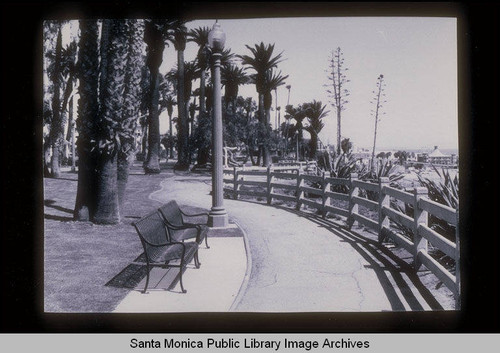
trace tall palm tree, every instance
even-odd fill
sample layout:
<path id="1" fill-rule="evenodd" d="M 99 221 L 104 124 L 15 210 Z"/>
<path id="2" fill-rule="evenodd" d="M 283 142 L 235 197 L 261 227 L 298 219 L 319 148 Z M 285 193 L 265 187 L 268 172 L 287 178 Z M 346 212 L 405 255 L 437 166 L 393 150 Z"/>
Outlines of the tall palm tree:
<path id="1" fill-rule="evenodd" d="M 309 124 L 305 129 L 309 132 L 311 136 L 309 153 L 310 151 L 310 158 L 315 158 L 316 154 L 319 135 L 324 126 L 322 119 L 328 115 L 329 111 L 325 111 L 326 105 L 322 106 L 322 102 L 314 100 L 313 102 L 304 104 L 303 107 L 305 109 L 305 113 L 308 120 Z"/>
<path id="2" fill-rule="evenodd" d="M 265 91 L 264 98 L 264 107 L 266 116 L 266 120 L 269 125 L 270 121 L 270 112 L 272 105 L 272 91 L 285 84 L 285 80 L 289 77 L 288 75 L 284 76 L 281 75 L 281 71 L 277 73 L 272 68 L 266 72 L 265 79 L 264 87 Z"/>
<path id="3" fill-rule="evenodd" d="M 208 35 L 211 29 L 207 26 L 203 27 L 199 27 L 191 30 L 188 34 L 188 41 L 192 41 L 198 45 L 197 61 L 196 61 L 200 71 L 200 86 L 199 90 L 200 104 L 200 109 L 199 113 L 201 119 L 204 117 L 206 108 L 205 101 L 206 95 L 205 91 L 206 83 L 206 73 L 209 65 L 210 59 L 210 51 L 208 47 Z"/>
<path id="4" fill-rule="evenodd" d="M 143 21 L 134 19 L 125 21 L 125 36 L 126 54 L 125 58 L 126 62 L 124 84 L 124 98 L 123 105 L 121 109 L 121 117 L 119 129 L 120 147 L 118 154 L 118 197 L 120 212 L 123 208 L 126 187 L 128 180 L 129 170 L 135 150 L 135 133 L 139 116 L 142 94 L 140 85 L 142 76 L 141 70 L 144 64 L 142 60 L 142 48 L 144 32 L 144 28 Z"/>
<path id="5" fill-rule="evenodd" d="M 233 64 L 228 64 L 230 65 L 222 66 L 221 75 L 221 82 L 225 89 L 224 100 L 227 108 L 230 102 L 234 113 L 236 107 L 236 100 L 238 96 L 239 90 L 239 86 L 249 83 L 249 76 L 245 72 L 246 68 L 240 68 Z"/>
<path id="6" fill-rule="evenodd" d="M 303 135 L 303 121 L 306 117 L 306 111 L 301 104 L 296 107 L 291 106 L 293 105 L 286 105 L 286 112 L 285 119 L 295 119 L 295 124 L 291 127 L 290 132 L 295 135 L 296 143 L 296 159 L 298 160 L 301 158 L 300 147 L 302 145 Z"/>
<path id="7" fill-rule="evenodd" d="M 52 116 L 50 127 L 49 139 L 49 143 L 52 149 L 52 155 L 50 163 L 50 176 L 55 177 L 59 177 L 60 173 L 60 160 L 59 160 L 63 134 L 63 117 L 61 113 L 61 101 L 60 94 L 62 82 L 62 65 L 61 61 L 62 51 L 62 23 L 58 24 L 55 52 L 53 54 L 53 62 L 48 69 L 49 78 L 52 82 L 53 95 L 51 104 Z"/>
<path id="8" fill-rule="evenodd" d="M 184 66 L 184 51 L 186 47 L 187 37 L 187 29 L 183 20 L 177 19 L 178 20 L 173 20 L 168 31 L 168 40 L 172 42 L 177 52 L 177 58 L 178 66 L 177 75 L 178 73 L 177 82 L 178 122 L 178 160 L 174 168 L 178 170 L 187 170 L 190 164 L 189 160 L 188 141 L 188 132 L 189 128 L 188 121 L 188 116 L 186 113 L 186 105 L 185 90 L 184 86 L 185 82 L 184 75 L 185 71 Z"/>
<path id="9" fill-rule="evenodd" d="M 238 55 L 244 65 L 248 66 L 256 72 L 250 76 L 255 86 L 259 97 L 258 102 L 259 121 L 263 129 L 268 129 L 269 123 L 266 118 L 264 104 L 264 98 L 266 91 L 265 86 L 266 80 L 266 76 L 269 70 L 277 66 L 277 64 L 281 62 L 282 52 L 273 57 L 274 48 L 274 44 L 270 44 L 266 45 L 262 42 L 253 47 L 246 45 L 246 48 L 251 51 L 252 56 L 246 55 Z M 269 150 L 264 145 L 262 151 L 263 153 L 264 165 L 268 165 L 270 162 Z"/>
<path id="10" fill-rule="evenodd" d="M 79 90 L 78 118 L 76 121 L 76 125 L 78 133 L 77 148 L 79 158 L 78 171 L 78 182 L 76 200 L 74 210 L 74 219 L 80 221 L 90 221 L 93 217 L 95 210 L 95 202 L 96 174 L 95 176 L 96 163 L 95 158 L 92 153 L 92 141 L 96 140 L 95 132 L 98 113 L 98 77 L 99 73 L 98 68 L 99 64 L 98 47 L 98 26 L 96 20 L 80 20 L 80 36 L 78 58 L 79 63 L 78 68 Z"/>
<path id="11" fill-rule="evenodd" d="M 104 48 L 108 49 L 101 54 L 106 58 L 105 77 L 100 76 L 100 107 L 98 127 L 99 131 L 98 141 L 97 188 L 96 209 L 93 222 L 103 224 L 114 224 L 120 222 L 120 216 L 118 190 L 118 156 L 120 152 L 120 145 L 122 132 L 120 128 L 121 114 L 124 101 L 125 75 L 127 62 L 126 28 L 124 21 L 116 20 L 103 20 L 108 24 L 109 32 L 105 38 L 106 42 Z"/>
<path id="12" fill-rule="evenodd" d="M 173 158 L 173 142 L 172 144 L 173 138 L 173 128 L 172 121 L 173 107 L 178 104 L 177 103 L 174 96 L 170 94 L 165 97 L 164 102 L 164 103 L 166 107 L 169 118 L 169 127 L 170 145 L 169 158 Z"/>
<path id="13" fill-rule="evenodd" d="M 146 64 L 150 73 L 149 100 L 148 147 L 148 153 L 144 169 L 147 174 L 160 173 L 159 158 L 160 141 L 159 120 L 159 68 L 162 62 L 165 45 L 164 38 L 164 31 L 165 21 L 157 20 L 147 20 L 145 24 L 144 36 L 144 40 L 147 45 L 147 53 Z"/>

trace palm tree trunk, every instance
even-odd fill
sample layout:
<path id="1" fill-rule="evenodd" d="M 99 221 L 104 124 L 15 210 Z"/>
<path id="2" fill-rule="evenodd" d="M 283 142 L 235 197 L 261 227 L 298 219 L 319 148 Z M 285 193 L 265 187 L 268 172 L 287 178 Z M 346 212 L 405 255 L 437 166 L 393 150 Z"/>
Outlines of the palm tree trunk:
<path id="1" fill-rule="evenodd" d="M 92 152 L 92 141 L 96 139 L 95 133 L 96 129 L 95 126 L 98 115 L 98 30 L 97 21 L 93 20 L 80 20 L 80 31 L 81 31 L 79 55 L 80 68 L 79 79 L 80 83 L 79 88 L 80 97 L 78 107 L 78 118 L 76 121 L 77 129 L 79 133 L 77 144 L 77 149 L 79 158 L 78 169 L 78 182 L 76 199 L 74 211 L 74 219 L 78 221 L 90 221 L 95 213 L 96 201 L 95 193 L 96 185 L 96 165 L 95 158 Z"/>
<path id="2" fill-rule="evenodd" d="M 159 158 L 160 139 L 159 124 L 159 109 L 158 105 L 159 97 L 159 68 L 162 62 L 162 58 L 165 45 L 161 31 L 153 21 L 147 21 L 145 26 L 144 39 L 148 47 L 148 52 L 146 60 L 146 64 L 150 72 L 150 97 L 149 106 L 148 129 L 148 153 L 144 168 L 146 174 L 156 173 L 160 173 Z"/>
<path id="3" fill-rule="evenodd" d="M 159 116 L 159 75 L 158 71 L 153 71 L 150 76 L 151 80 L 150 87 L 151 97 L 148 121 L 148 150 L 146 164 L 144 167 L 146 174 L 156 174 L 160 173 L 159 157 L 160 141 Z"/>
<path id="4" fill-rule="evenodd" d="M 267 132 L 268 128 L 268 121 L 267 116 L 264 105 L 264 95 L 263 93 L 259 93 L 259 118 L 261 125 L 265 132 Z M 259 156 L 259 166 L 260 164 L 260 158 L 262 155 L 263 165 L 263 166 L 267 166 L 271 163 L 270 162 L 269 150 L 267 145 L 267 141 L 260 140 L 261 145 Z"/>
<path id="5" fill-rule="evenodd" d="M 94 222 L 100 224 L 115 224 L 120 221 L 119 204 L 118 198 L 117 175 L 118 171 L 117 162 L 117 153 L 111 156 L 102 154 L 98 165 L 97 186 L 97 205 L 95 215 L 93 219 Z"/>
<path id="6" fill-rule="evenodd" d="M 118 157 L 124 142 L 121 138 L 130 132 L 124 128 L 122 111 L 125 99 L 127 57 L 128 53 L 127 36 L 128 38 L 126 22 L 122 20 L 113 20 L 110 26 L 109 45 L 106 55 L 107 59 L 107 68 L 106 81 L 101 81 L 101 90 L 105 91 L 102 95 L 99 128 L 103 133 L 100 137 L 99 145 L 109 146 L 99 150 L 99 160 L 98 165 L 96 210 L 93 221 L 102 224 L 117 224 L 120 220 L 120 212 L 118 192 Z M 121 146 L 115 142 L 118 138 L 121 142 Z"/>
<path id="7" fill-rule="evenodd" d="M 188 153 L 188 131 L 189 127 L 188 122 L 188 116 L 186 113 L 186 100 L 184 96 L 184 50 L 177 50 L 178 58 L 178 77 L 177 82 L 178 120 L 178 160 L 174 168 L 178 170 L 186 170 L 189 168 Z"/>
<path id="8" fill-rule="evenodd" d="M 121 215 L 123 212 L 123 206 L 125 198 L 130 166 L 135 152 L 135 138 L 134 136 L 137 125 L 137 117 L 139 113 L 141 94 L 140 90 L 141 74 L 141 68 L 143 64 L 141 60 L 141 49 L 143 33 L 142 28 L 137 20 L 125 20 L 126 35 L 124 38 L 127 42 L 127 49 L 125 58 L 126 62 L 124 85 L 124 99 L 121 113 L 122 127 L 124 134 L 121 139 L 121 149 L 118 154 L 117 169 L 117 181 L 119 208 Z"/>
<path id="9" fill-rule="evenodd" d="M 173 132 L 172 115 L 173 114 L 169 113 L 169 134 L 170 138 L 169 145 L 170 146 L 169 151 L 169 158 L 172 159 L 174 158 L 174 154 L 173 149 L 174 145 L 173 144 Z"/>
<path id="10" fill-rule="evenodd" d="M 54 66 L 54 84 L 53 86 L 54 90 L 52 102 L 52 110 L 53 114 L 50 129 L 50 144 L 52 148 L 51 167 L 51 177 L 59 178 L 60 174 L 60 160 L 61 146 L 64 132 L 62 115 L 61 112 L 60 89 L 61 84 L 60 79 L 62 47 L 62 36 L 61 27 L 59 27 L 58 35 L 57 39 Z"/>

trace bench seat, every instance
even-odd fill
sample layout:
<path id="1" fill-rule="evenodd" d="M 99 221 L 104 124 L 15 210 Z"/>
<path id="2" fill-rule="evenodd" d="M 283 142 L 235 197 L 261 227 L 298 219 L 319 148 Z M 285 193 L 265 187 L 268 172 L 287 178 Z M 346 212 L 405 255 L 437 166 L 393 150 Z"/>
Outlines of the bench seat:
<path id="1" fill-rule="evenodd" d="M 207 237 L 208 229 L 208 212 L 204 212 L 196 214 L 188 214 L 181 209 L 175 200 L 173 200 L 161 206 L 158 210 L 171 230 L 172 238 L 178 241 L 180 241 L 194 238 L 198 244 L 201 244 L 204 239 L 205 241 L 206 247 L 209 248 Z"/>
<path id="2" fill-rule="evenodd" d="M 179 268 L 179 280 L 182 292 L 186 292 L 183 286 L 182 275 L 188 263 L 194 260 L 197 269 L 200 265 L 198 255 L 198 242 L 191 241 L 191 242 L 180 241 L 172 236 L 173 230 L 164 222 L 163 218 L 159 212 L 155 211 L 142 218 L 138 221 L 133 223 L 144 249 L 145 259 L 147 270 L 147 277 L 143 293 L 147 292 L 149 281 L 150 271 L 152 267 L 170 268 L 173 267 Z"/>

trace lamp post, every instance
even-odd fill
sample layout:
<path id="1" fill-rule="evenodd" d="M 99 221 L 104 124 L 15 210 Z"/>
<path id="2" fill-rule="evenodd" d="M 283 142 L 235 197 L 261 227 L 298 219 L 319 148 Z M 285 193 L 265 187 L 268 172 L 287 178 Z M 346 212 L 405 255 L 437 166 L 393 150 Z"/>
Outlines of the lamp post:
<path id="1" fill-rule="evenodd" d="M 220 72 L 221 60 L 221 54 L 225 44 L 226 36 L 222 30 L 220 24 L 216 21 L 208 36 L 208 43 L 212 51 L 213 66 L 212 66 L 213 88 L 213 110 L 212 153 L 212 207 L 209 213 L 208 224 L 211 227 L 228 227 L 228 216 L 223 204 L 223 144 L 221 100 L 221 76 Z"/>

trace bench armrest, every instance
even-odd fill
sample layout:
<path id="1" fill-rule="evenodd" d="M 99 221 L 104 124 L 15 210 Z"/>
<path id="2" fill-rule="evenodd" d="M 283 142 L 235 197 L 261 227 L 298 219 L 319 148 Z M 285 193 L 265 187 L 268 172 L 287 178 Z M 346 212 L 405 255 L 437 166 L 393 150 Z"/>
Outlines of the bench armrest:
<path id="1" fill-rule="evenodd" d="M 195 224 L 186 223 L 182 225 L 175 225 L 170 223 L 166 221 L 165 224 L 165 225 L 167 229 L 176 230 L 181 230 L 188 229 L 197 228 L 197 225 Z"/>
<path id="2" fill-rule="evenodd" d="M 206 216 L 208 219 L 209 213 L 207 212 L 203 212 L 194 214 L 185 212 L 181 209 L 180 208 L 181 215 L 182 213 L 183 218 L 186 217 L 197 217 Z"/>
<path id="3" fill-rule="evenodd" d="M 204 212 L 195 214 L 189 214 L 181 210 L 181 212 L 184 216 L 188 217 L 203 216 L 208 216 L 209 214 L 208 212 Z"/>

